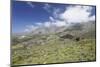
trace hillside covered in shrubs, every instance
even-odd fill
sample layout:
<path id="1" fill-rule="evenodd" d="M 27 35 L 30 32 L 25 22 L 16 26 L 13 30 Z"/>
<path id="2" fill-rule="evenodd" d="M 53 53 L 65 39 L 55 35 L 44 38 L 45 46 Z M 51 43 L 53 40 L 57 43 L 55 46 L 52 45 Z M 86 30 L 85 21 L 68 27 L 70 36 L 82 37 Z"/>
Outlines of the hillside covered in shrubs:
<path id="1" fill-rule="evenodd" d="M 85 22 L 87 23 L 83 23 L 73 24 L 70 26 L 66 28 L 66 27 L 57 28 L 55 29 L 54 27 L 53 31 L 54 29 L 56 30 L 48 33 L 47 31 L 52 30 L 50 29 L 43 28 L 42 30 L 40 29 L 36 30 L 36 32 L 32 32 L 24 34 L 23 33 L 19 34 L 13 34 L 12 37 L 12 42 L 11 46 L 12 54 L 11 52 L 12 56 L 12 61 L 13 65 L 17 65 L 34 64 L 45 64 L 58 63 L 69 62 L 73 62 L 90 61 L 95 61 L 96 59 L 96 50 L 95 52 L 96 48 L 96 44 L 95 42 L 96 40 L 95 35 L 96 37 L 95 31 L 96 33 L 95 28 L 95 22 Z M 41 31 L 44 29 L 45 29 L 45 31 Z"/>

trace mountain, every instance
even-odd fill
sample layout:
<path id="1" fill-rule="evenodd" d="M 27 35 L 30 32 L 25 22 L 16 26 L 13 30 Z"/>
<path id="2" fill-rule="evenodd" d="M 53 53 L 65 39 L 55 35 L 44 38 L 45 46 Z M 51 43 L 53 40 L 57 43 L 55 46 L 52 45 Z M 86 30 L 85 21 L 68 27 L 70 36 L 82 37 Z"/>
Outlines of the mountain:
<path id="1" fill-rule="evenodd" d="M 13 41 L 11 42 L 14 44 L 27 42 L 27 44 L 31 43 L 31 44 L 35 43 L 39 43 L 39 44 L 43 42 L 45 43 L 46 40 L 47 42 L 49 38 L 49 40 L 52 39 L 53 41 L 54 38 L 57 39 L 55 38 L 60 39 L 58 38 L 62 39 L 62 37 L 65 39 L 71 39 L 72 36 L 72 40 L 78 38 L 78 39 L 81 38 L 85 38 L 83 39 L 88 38 L 95 38 L 95 22 L 93 21 L 90 22 L 76 23 L 69 24 L 71 25 L 67 27 L 66 26 L 58 27 L 53 26 L 51 27 L 42 27 L 38 28 L 35 30 L 30 32 L 22 33 L 18 33 L 13 35 L 12 38 Z"/>
<path id="2" fill-rule="evenodd" d="M 70 26 L 66 27 L 68 26 L 58 27 L 54 27 L 54 26 L 50 28 L 45 27 L 39 28 L 37 30 L 25 33 L 20 33 L 12 35 L 12 43 L 11 41 L 12 47 L 12 59 L 13 59 L 12 63 L 15 64 L 27 64 L 25 63 L 32 64 L 37 64 L 52 63 L 57 62 L 57 63 L 62 61 L 65 62 L 73 62 L 80 61 L 78 62 L 85 61 L 94 61 L 96 57 L 95 52 L 96 52 L 95 49 L 95 38 L 96 40 L 95 35 L 96 35 L 95 33 L 96 31 L 95 26 L 95 22 L 86 22 L 82 23 L 72 23 Z"/>

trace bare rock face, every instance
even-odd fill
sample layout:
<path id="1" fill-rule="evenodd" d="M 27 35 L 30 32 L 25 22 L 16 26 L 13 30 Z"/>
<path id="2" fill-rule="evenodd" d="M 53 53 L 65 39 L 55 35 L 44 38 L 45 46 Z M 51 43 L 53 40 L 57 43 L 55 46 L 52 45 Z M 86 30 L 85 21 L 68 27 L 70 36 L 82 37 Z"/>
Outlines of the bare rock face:
<path id="1" fill-rule="evenodd" d="M 65 39 L 70 39 L 74 38 L 74 36 L 70 34 L 67 34 L 65 35 L 59 37 Z"/>
<path id="2" fill-rule="evenodd" d="M 72 35 L 70 34 L 65 34 L 67 35 L 60 36 L 60 38 L 61 40 L 66 39 L 70 39 L 75 41 L 79 41 L 85 38 L 82 38 L 84 37 Z"/>
<path id="3" fill-rule="evenodd" d="M 80 41 L 81 38 L 80 37 L 76 37 L 75 39 L 76 41 Z"/>

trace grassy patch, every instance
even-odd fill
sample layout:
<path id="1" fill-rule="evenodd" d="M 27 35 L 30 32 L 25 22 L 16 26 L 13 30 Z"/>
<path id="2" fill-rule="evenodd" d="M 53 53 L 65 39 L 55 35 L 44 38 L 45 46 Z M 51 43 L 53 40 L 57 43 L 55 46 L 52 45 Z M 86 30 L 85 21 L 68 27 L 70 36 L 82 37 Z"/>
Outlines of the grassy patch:
<path id="1" fill-rule="evenodd" d="M 83 40 L 82 40 L 78 42 L 73 41 L 69 40 L 62 41 L 56 40 L 52 40 L 48 41 L 45 45 L 34 45 L 30 47 L 25 48 L 19 44 L 12 46 L 12 61 L 14 62 L 12 62 L 14 65 L 19 64 L 17 65 L 24 64 L 39 64 L 54 63 L 69 62 L 85 61 L 94 61 L 95 59 L 95 39 L 85 39 Z"/>

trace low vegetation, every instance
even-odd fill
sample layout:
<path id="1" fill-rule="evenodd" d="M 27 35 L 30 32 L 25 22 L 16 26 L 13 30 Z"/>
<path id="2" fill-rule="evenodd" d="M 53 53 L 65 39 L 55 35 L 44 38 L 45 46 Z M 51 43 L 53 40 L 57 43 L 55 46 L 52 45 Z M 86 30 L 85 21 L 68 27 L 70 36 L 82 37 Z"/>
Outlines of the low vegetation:
<path id="1" fill-rule="evenodd" d="M 89 28 L 90 29 L 84 29 L 83 31 L 79 30 L 68 30 L 61 32 L 49 34 L 45 34 L 44 36 L 44 34 L 28 35 L 25 37 L 21 39 L 22 38 L 16 37 L 17 38 L 13 37 L 12 40 L 12 64 L 15 65 L 33 64 L 45 64 L 56 63 L 73 62 L 90 61 L 95 61 L 96 59 L 96 51 L 94 50 L 96 50 L 95 46 L 96 48 L 95 39 L 95 26 L 93 29 Z"/>
<path id="2" fill-rule="evenodd" d="M 54 37 L 48 40 L 50 41 L 48 41 L 42 45 L 43 44 L 38 45 L 34 43 L 35 44 L 31 44 L 24 46 L 26 45 L 23 45 L 20 43 L 16 45 L 12 46 L 12 56 L 13 64 L 17 65 L 22 64 L 42 64 L 55 63 L 70 62 L 88 61 L 94 61 L 95 59 L 95 39 L 84 39 L 77 42 L 78 41 L 74 41 L 69 39 L 60 40 L 56 38 L 56 40 L 54 36 L 52 36 Z"/>

